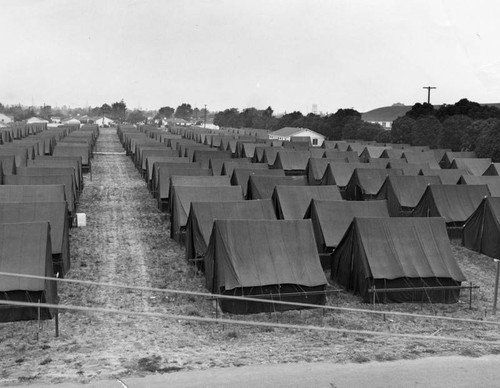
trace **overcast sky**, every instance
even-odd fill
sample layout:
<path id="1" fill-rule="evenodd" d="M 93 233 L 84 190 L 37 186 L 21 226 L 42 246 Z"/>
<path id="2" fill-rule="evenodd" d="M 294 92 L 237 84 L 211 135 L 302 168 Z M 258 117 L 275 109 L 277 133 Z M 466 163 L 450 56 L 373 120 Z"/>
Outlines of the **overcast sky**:
<path id="1" fill-rule="evenodd" d="M 0 102 L 4 104 L 96 106 L 124 99 L 129 108 L 157 109 L 162 106 L 177 106 L 184 102 L 201 108 L 206 103 L 209 110 L 254 107 L 261 109 L 271 106 L 276 112 L 299 110 L 307 114 L 315 103 L 321 112 L 334 112 L 340 108 L 354 108 L 361 112 L 398 102 L 409 104 L 426 101 L 427 93 L 423 86 L 437 86 L 430 97 L 433 104 L 453 103 L 465 97 L 478 102 L 500 102 L 500 21 L 500 2 L 481 0 L 408 0 L 112 0 L 0 0 L 0 30 L 2 34 L 0 69 Z"/>

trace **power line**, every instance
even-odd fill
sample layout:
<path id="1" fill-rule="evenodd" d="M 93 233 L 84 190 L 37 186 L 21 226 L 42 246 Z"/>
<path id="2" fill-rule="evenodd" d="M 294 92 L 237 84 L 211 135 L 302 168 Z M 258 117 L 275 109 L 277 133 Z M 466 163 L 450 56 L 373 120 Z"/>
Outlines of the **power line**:
<path id="1" fill-rule="evenodd" d="M 177 320 L 194 321 L 207 323 L 230 324 L 260 327 L 269 327 L 285 329 L 307 330 L 340 333 L 377 336 L 396 337 L 412 339 L 419 339 L 481 344 L 492 345 L 500 345 L 500 341 L 479 340 L 429 335 L 399 333 L 389 332 L 380 332 L 365 330 L 358 330 L 342 329 L 330 327 L 307 325 L 285 324 L 269 322 L 245 321 L 220 318 L 213 318 L 149 312 L 142 312 L 126 310 L 121 310 L 106 308 L 88 307 L 68 305 L 13 301 L 1 300 L 0 304 L 18 306 L 56 309 L 59 310 L 70 310 L 77 311 L 106 313 L 124 315 L 139 316 Z"/>
<path id="2" fill-rule="evenodd" d="M 426 315 L 400 312 L 379 310 L 372 310 L 332 306 L 290 302 L 278 300 L 269 300 L 258 298 L 207 293 L 191 291 L 155 288 L 104 283 L 74 279 L 67 279 L 47 277 L 32 275 L 0 272 L 0 276 L 8 276 L 37 279 L 93 286 L 119 288 L 140 291 L 169 293 L 192 296 L 197 296 L 219 300 L 217 299 L 238 300 L 248 302 L 255 302 L 273 304 L 287 305 L 297 307 L 312 308 L 345 312 L 400 316 L 414 318 L 452 321 L 477 324 L 484 324 L 500 326 L 500 322 L 481 320 L 466 318 L 457 318 L 444 316 Z"/>

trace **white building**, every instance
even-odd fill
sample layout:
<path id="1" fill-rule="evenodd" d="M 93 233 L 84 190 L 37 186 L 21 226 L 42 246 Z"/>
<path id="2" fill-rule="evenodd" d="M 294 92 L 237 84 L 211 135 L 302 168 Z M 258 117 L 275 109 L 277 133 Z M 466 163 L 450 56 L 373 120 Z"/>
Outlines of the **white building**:
<path id="1" fill-rule="evenodd" d="M 113 120 L 106 117 L 101 117 L 97 119 L 93 122 L 96 124 L 100 127 L 107 127 L 111 126 L 115 124 Z"/>
<path id="2" fill-rule="evenodd" d="M 10 116 L 8 116 L 2 113 L 0 113 L 0 123 L 4 124 L 8 124 L 13 122 L 15 120 Z"/>
<path id="3" fill-rule="evenodd" d="M 49 121 L 47 120 L 36 117 L 32 117 L 30 118 L 25 121 L 29 124 L 40 123 L 47 123 L 48 125 Z"/>
<path id="4" fill-rule="evenodd" d="M 302 138 L 309 137 L 311 142 L 311 145 L 316 146 L 322 146 L 322 145 L 326 137 L 307 128 L 284 127 L 276 131 L 269 133 L 269 140 L 291 141 L 292 137 Z"/>

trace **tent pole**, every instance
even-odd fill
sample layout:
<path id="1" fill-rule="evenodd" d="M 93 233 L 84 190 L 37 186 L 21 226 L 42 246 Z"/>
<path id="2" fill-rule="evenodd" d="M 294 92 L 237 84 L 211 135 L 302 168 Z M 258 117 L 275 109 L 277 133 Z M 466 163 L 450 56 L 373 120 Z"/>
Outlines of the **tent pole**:
<path id="1" fill-rule="evenodd" d="M 494 316 L 496 313 L 497 306 L 498 290 L 499 285 L 500 265 L 500 260 L 498 259 L 494 259 L 494 260 L 496 264 L 496 269 L 495 288 L 494 293 L 493 310 L 492 312 Z"/>

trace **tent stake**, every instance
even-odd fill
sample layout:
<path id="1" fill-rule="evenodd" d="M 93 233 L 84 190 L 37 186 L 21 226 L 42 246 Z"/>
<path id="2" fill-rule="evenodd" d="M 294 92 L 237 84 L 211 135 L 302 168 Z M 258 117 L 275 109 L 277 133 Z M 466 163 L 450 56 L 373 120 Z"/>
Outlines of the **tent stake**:
<path id="1" fill-rule="evenodd" d="M 497 306 L 498 290 L 499 285 L 500 265 L 500 260 L 498 259 L 494 259 L 494 260 L 496 264 L 496 269 L 495 288 L 494 293 L 493 310 L 492 312 L 494 316 L 496 313 Z"/>

